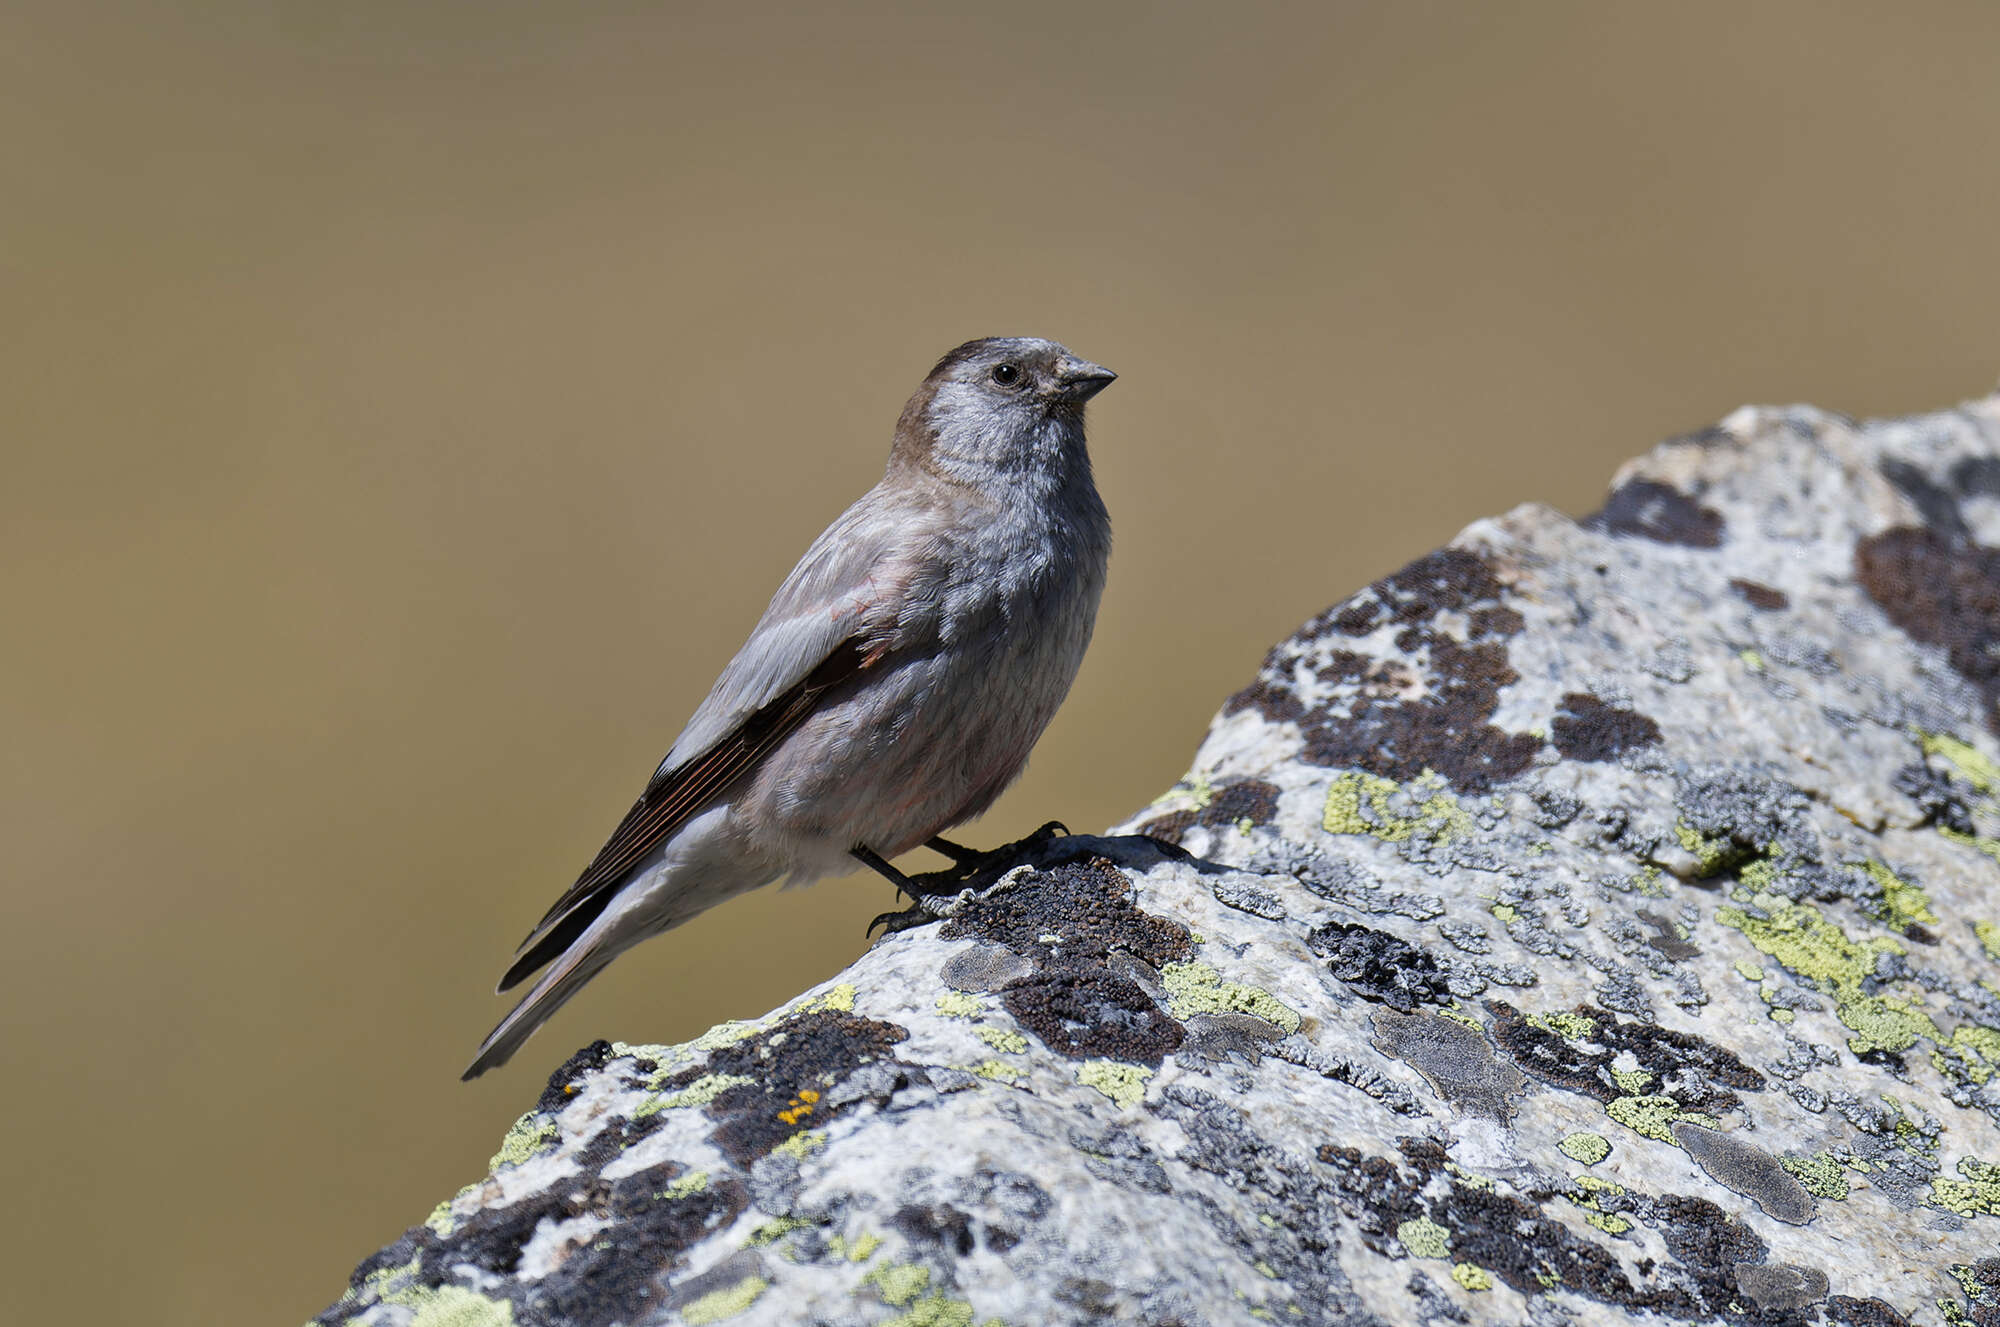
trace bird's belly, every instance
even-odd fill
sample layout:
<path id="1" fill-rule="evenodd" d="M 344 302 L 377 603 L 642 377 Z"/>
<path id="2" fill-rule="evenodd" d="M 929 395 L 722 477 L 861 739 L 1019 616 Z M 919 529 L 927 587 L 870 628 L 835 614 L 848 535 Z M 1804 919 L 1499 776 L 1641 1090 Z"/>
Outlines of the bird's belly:
<path id="1" fill-rule="evenodd" d="M 911 659 L 853 689 L 808 720 L 775 751 L 736 804 L 769 852 L 790 864 L 796 879 L 846 870 L 849 850 L 862 843 L 885 857 L 897 856 L 986 808 L 1025 766 L 1029 753 L 1069 690 L 1089 637 L 1095 601 L 1055 614 L 1022 636 L 998 632 L 987 649 L 956 648 Z"/>

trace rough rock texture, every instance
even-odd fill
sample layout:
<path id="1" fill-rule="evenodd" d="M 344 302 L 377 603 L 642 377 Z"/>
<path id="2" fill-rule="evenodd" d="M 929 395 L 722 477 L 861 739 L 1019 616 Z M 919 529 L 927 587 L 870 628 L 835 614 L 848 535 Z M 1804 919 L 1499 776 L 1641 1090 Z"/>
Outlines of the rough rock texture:
<path id="1" fill-rule="evenodd" d="M 1076 861 L 1020 871 L 943 922 L 885 940 L 833 983 L 770 1015 L 676 1046 L 593 1045 L 564 1064 L 480 1179 L 362 1266 L 323 1324 L 1058 1324 L 1726 1322 L 2000 1324 L 2000 396 L 1950 413 L 1863 425 L 1808 409 L 1748 409 L 1629 465 L 1601 514 L 1579 523 L 1537 506 L 1489 522 L 1308 622 L 1222 710 L 1185 781 L 1126 828 L 1183 845 L 1192 862 L 1125 840 L 1086 840 Z"/>

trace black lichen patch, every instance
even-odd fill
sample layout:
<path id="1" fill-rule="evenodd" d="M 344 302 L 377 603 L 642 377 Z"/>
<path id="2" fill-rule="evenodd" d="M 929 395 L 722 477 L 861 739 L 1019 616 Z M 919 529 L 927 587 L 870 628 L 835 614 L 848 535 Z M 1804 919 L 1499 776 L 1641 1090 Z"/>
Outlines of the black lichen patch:
<path id="1" fill-rule="evenodd" d="M 1528 1200 L 1489 1188 L 1454 1182 L 1445 1195 L 1431 1204 L 1429 1217 L 1450 1230 L 1451 1258 L 1477 1264 L 1522 1294 L 1533 1296 L 1560 1284 L 1561 1289 L 1607 1303 L 1654 1308 L 1677 1317 L 1692 1316 L 1684 1295 L 1646 1295 L 1628 1280 L 1614 1252 L 1581 1237 Z"/>
<path id="2" fill-rule="evenodd" d="M 1429 953 L 1395 936 L 1357 923 L 1331 923 L 1314 930 L 1306 939 L 1311 950 L 1328 960 L 1328 971 L 1363 998 L 1408 1014 L 1424 1003 L 1440 1003 L 1450 998 L 1444 973 Z"/>
<path id="3" fill-rule="evenodd" d="M 1118 967 L 1142 973 L 1188 956 L 1194 947 L 1191 933 L 1178 923 L 1143 912 L 1134 905 L 1129 880 L 1108 861 L 1098 858 L 1019 876 L 1006 888 L 968 899 L 940 930 L 943 939 L 979 939 L 1030 959 L 1032 971 L 1005 984 L 1001 1002 L 1018 1021 L 1053 1050 L 1073 1058 L 1109 1058 L 1155 1066 L 1182 1043 L 1186 1032 L 1143 987 Z"/>
<path id="4" fill-rule="evenodd" d="M 717 1095 L 705 1109 L 716 1125 L 711 1138 L 728 1157 L 746 1167 L 803 1128 L 820 1126 L 852 1108 L 855 1102 L 834 1103 L 828 1091 L 865 1065 L 890 1059 L 892 1047 L 908 1038 L 906 1030 L 894 1024 L 832 1010 L 815 1010 L 790 1017 L 769 1031 L 715 1050 L 704 1065 L 692 1066 L 661 1082 L 662 1090 L 671 1091 L 706 1076 L 729 1075 L 751 1079 Z"/>
<path id="5" fill-rule="evenodd" d="M 1661 731 L 1653 719 L 1632 709 L 1615 707 L 1588 693 L 1572 692 L 1562 696 L 1561 711 L 1553 719 L 1551 725 L 1553 743 L 1563 757 L 1590 762 L 1612 761 L 1626 751 L 1660 743 Z"/>
<path id="6" fill-rule="evenodd" d="M 1020 875 L 1004 888 L 967 899 L 939 931 L 945 940 L 977 939 L 995 943 L 1044 963 L 1057 957 L 1069 964 L 1103 964 L 1114 951 L 1128 953 L 1155 967 L 1187 957 L 1192 951 L 1192 933 L 1176 922 L 1141 911 L 1133 903 L 1130 882 L 1109 860 L 1095 858 Z"/>
<path id="7" fill-rule="evenodd" d="M 1875 1298 L 1857 1298 L 1841 1295 L 1829 1297 L 1823 1307 L 1829 1327 L 1911 1327 L 1909 1319 L 1882 1300 Z"/>
<path id="8" fill-rule="evenodd" d="M 967 1213 L 948 1204 L 914 1204 L 902 1207 L 891 1217 L 891 1224 L 914 1245 L 935 1247 L 961 1257 L 969 1256 L 976 1247 L 971 1218 Z"/>
<path id="9" fill-rule="evenodd" d="M 502 1207 L 479 1210 L 460 1222 L 447 1237 L 420 1226 L 360 1265 L 352 1283 L 357 1292 L 365 1288 L 369 1275 L 416 1261 L 417 1268 L 404 1290 L 466 1284 L 463 1269 L 473 1268 L 503 1279 L 484 1288 L 482 1294 L 511 1301 L 518 1320 L 598 1327 L 641 1319 L 662 1300 L 667 1277 L 684 1264 L 682 1255 L 732 1221 L 749 1206 L 750 1194 L 740 1181 L 725 1178 L 675 1197 L 666 1196 L 684 1168 L 668 1161 L 612 1182 L 600 1178 L 602 1163 L 543 1192 Z M 582 1216 L 596 1216 L 612 1222 L 619 1234 L 615 1241 L 587 1240 L 571 1250 L 553 1273 L 533 1282 L 513 1280 L 523 1249 L 541 1226 Z M 368 1310 L 373 1300 L 359 1295 L 328 1310 L 316 1321 L 335 1327 Z"/>
<path id="10" fill-rule="evenodd" d="M 1615 535 L 1644 538 L 1660 543 L 1707 549 L 1719 547 L 1726 524 L 1720 514 L 1665 484 L 1647 480 L 1634 480 L 1613 491 L 1602 509 L 1581 522 L 1586 527 Z"/>
<path id="11" fill-rule="evenodd" d="M 1451 547 L 1429 554 L 1317 617 L 1269 653 L 1255 683 L 1228 702 L 1226 714 L 1253 707 L 1272 720 L 1297 722 L 1305 740 L 1303 758 L 1320 766 L 1359 769 L 1401 782 L 1433 769 L 1462 793 L 1481 793 L 1528 770 L 1542 744 L 1535 736 L 1506 732 L 1491 725 L 1501 689 L 1519 679 L 1509 662 L 1506 641 L 1526 627 L 1521 613 L 1501 601 L 1506 590 L 1494 567 L 1476 553 Z M 1367 636 L 1393 626 L 1395 656 L 1379 659 L 1353 649 L 1328 647 L 1328 635 Z M 1308 706 L 1301 696 L 1331 690 L 1323 704 Z"/>
<path id="12" fill-rule="evenodd" d="M 1935 482 L 1919 467 L 1898 459 L 1887 459 L 1880 467 L 1883 474 L 1917 509 L 1928 527 L 1955 539 L 1967 538 L 1970 532 L 1965 521 L 1956 495 L 1945 485 Z"/>
<path id="13" fill-rule="evenodd" d="M 616 1240 L 588 1239 L 570 1253 L 556 1272 L 531 1285 L 518 1298 L 529 1311 L 522 1319 L 597 1327 L 640 1320 L 664 1297 L 669 1272 L 679 1265 L 679 1255 L 736 1218 L 748 1205 L 747 1190 L 733 1179 L 714 1182 L 698 1192 L 670 1199 L 664 1195 L 678 1168 L 670 1164 L 641 1171 L 617 1181 L 593 1209 L 613 1222 Z"/>
<path id="14" fill-rule="evenodd" d="M 1754 608 L 1764 611 L 1777 611 L 1789 608 L 1790 600 L 1785 593 L 1773 587 L 1749 579 L 1733 578 L 1729 581 L 1729 586 Z"/>
<path id="15" fill-rule="evenodd" d="M 1058 962 L 1038 968 L 1034 974 L 1010 984 L 1002 993 L 1002 1003 L 1016 1019 L 1053 1051 L 1073 1059 L 1108 1058 L 1155 1067 L 1182 1043 L 1185 1030 L 1136 983 L 1105 968 Z"/>
<path id="16" fill-rule="evenodd" d="M 1971 808 L 1964 794 L 1947 774 L 1918 761 L 1899 769 L 1892 779 L 1892 787 L 1907 796 L 1918 806 L 1924 822 L 1967 835 L 1976 833 Z"/>
<path id="17" fill-rule="evenodd" d="M 1694 1035 L 1647 1023 L 1623 1021 L 1603 1009 L 1580 1004 L 1569 1017 L 1581 1017 L 1592 1026 L 1587 1034 L 1571 1039 L 1527 1018 L 1506 1002 L 1495 1000 L 1485 1006 L 1494 1019 L 1492 1030 L 1495 1040 L 1526 1072 L 1551 1085 L 1605 1102 L 1635 1094 L 1671 1096 L 1685 1111 L 1716 1115 L 1741 1105 L 1737 1091 L 1765 1089 L 1766 1079 L 1727 1049 Z M 1620 1053 L 1629 1051 L 1651 1080 L 1640 1093 L 1619 1085 L 1610 1072 Z"/>
<path id="18" fill-rule="evenodd" d="M 1480 794 L 1527 771 L 1543 743 L 1533 735 L 1506 732 L 1488 722 L 1498 708 L 1500 689 L 1520 679 L 1503 644 L 1494 640 L 1467 645 L 1442 632 L 1410 628 L 1417 638 L 1408 650 L 1425 649 L 1424 692 L 1415 698 L 1365 689 L 1348 700 L 1345 714 L 1323 712 L 1309 728 L 1302 757 L 1321 766 L 1358 769 L 1402 783 L 1432 769 L 1460 793 Z"/>
<path id="19" fill-rule="evenodd" d="M 1890 620 L 1915 640 L 1944 648 L 1951 663 L 1986 700 L 1988 729 L 2000 736 L 2000 551 L 1925 528 L 1898 527 L 1861 541 L 1856 550 L 1856 574 L 1864 589 Z"/>
<path id="20" fill-rule="evenodd" d="M 552 1074 L 537 1104 L 537 1111 L 554 1114 L 564 1108 L 581 1089 L 581 1080 L 590 1073 L 599 1069 L 615 1055 L 611 1042 L 600 1039 L 577 1051 Z"/>
<path id="21" fill-rule="evenodd" d="M 1208 804 L 1200 808 L 1173 812 L 1153 819 L 1140 827 L 1140 833 L 1179 844 L 1185 832 L 1194 826 L 1217 827 L 1235 827 L 1247 822 L 1257 825 L 1268 824 L 1276 814 L 1279 791 L 1276 785 L 1258 779 L 1243 779 L 1214 787 Z"/>

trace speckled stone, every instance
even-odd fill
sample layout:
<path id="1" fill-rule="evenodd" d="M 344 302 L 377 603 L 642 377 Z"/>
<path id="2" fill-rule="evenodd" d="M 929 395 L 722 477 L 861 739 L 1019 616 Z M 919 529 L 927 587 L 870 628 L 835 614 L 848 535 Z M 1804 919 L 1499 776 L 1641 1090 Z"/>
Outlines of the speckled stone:
<path id="1" fill-rule="evenodd" d="M 365 1263 L 319 1323 L 417 1327 L 582 1324 L 1241 1324 L 2000 1322 L 2000 396 L 1934 415 L 1862 424 L 1806 408 L 1744 410 L 1627 465 L 1597 517 L 1520 507 L 1311 619 L 1222 710 L 1183 781 L 1128 826 L 1180 846 L 1192 861 L 1130 837 L 1073 840 L 934 925 L 892 937 L 794 1005 L 674 1047 L 596 1043 L 565 1063 L 480 1178 Z"/>

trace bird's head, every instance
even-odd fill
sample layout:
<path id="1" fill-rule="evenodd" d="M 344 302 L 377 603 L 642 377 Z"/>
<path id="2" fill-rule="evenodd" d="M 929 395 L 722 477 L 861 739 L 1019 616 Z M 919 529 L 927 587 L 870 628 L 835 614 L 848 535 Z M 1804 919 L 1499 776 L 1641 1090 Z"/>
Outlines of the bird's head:
<path id="1" fill-rule="evenodd" d="M 898 431 L 898 453 L 912 452 L 933 468 L 958 478 L 1056 471 L 1068 464 L 1088 464 L 1083 442 L 1084 404 L 1118 377 L 1110 370 L 1075 356 L 1057 342 L 1034 338 L 983 338 L 958 346 L 938 362 L 906 407 Z"/>

